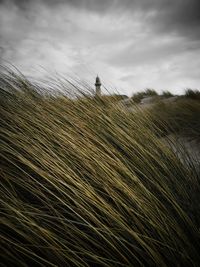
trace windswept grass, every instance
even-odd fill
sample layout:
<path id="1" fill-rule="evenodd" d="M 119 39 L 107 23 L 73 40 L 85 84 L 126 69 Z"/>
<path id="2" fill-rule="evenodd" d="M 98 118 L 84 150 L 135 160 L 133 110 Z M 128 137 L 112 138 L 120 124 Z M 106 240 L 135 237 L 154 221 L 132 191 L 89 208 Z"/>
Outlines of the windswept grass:
<path id="1" fill-rule="evenodd" d="M 195 139 L 196 141 L 200 142 L 200 102 L 196 99 L 192 99 L 185 97 L 181 97 L 174 102 L 165 102 L 167 103 L 161 101 L 155 104 L 149 109 L 150 119 L 162 132 L 163 135 L 166 135 L 172 132 L 179 134 L 183 136 L 188 137 L 191 139 Z"/>
<path id="2" fill-rule="evenodd" d="M 136 103 L 140 103 L 143 98 L 146 97 L 154 97 L 158 96 L 158 93 L 153 89 L 146 89 L 145 91 L 134 93 L 132 97 L 131 97 L 134 102 Z"/>
<path id="3" fill-rule="evenodd" d="M 177 155 L 161 142 L 157 133 L 162 130 L 148 113 L 127 113 L 117 107 L 110 98 L 81 97 L 73 100 L 63 96 L 53 97 L 41 94 L 36 86 L 15 75 L 8 75 L 2 83 L 0 94 L 0 125 L 0 141 L 1 189 L 0 193 L 1 225 L 1 266 L 135 266 L 199 266 L 200 260 L 199 229 L 200 225 L 199 198 L 200 193 L 199 174 L 195 169 L 183 164 Z"/>
<path id="4" fill-rule="evenodd" d="M 200 100 L 200 91 L 198 90 L 187 89 L 185 92 L 185 97 L 190 98 L 196 100 Z"/>
<path id="5" fill-rule="evenodd" d="M 166 90 L 162 92 L 161 96 L 165 98 L 173 97 L 174 95 L 169 91 Z"/>

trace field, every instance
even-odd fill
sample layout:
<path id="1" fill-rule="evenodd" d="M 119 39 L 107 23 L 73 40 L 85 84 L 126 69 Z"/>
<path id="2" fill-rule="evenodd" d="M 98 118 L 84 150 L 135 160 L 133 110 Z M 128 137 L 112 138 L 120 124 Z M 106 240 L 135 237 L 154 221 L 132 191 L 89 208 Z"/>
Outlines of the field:
<path id="1" fill-rule="evenodd" d="M 199 165 L 193 163 L 192 155 L 186 152 L 182 143 L 178 153 L 163 141 L 171 134 L 194 140 L 198 146 L 200 138 L 200 103 L 198 93 L 190 91 L 173 104 L 166 104 L 159 102 L 149 109 L 131 113 L 117 107 L 115 97 L 94 97 L 82 94 L 72 99 L 63 94 L 53 95 L 41 93 L 43 89 L 31 83 L 23 77 L 14 73 L 1 74 L 0 107 L 0 155 L 1 177 L 0 201 L 1 220 L 1 266 L 16 266 L 20 267 L 41 266 L 75 266 L 79 267 L 102 266 L 200 266 L 200 178 Z"/>

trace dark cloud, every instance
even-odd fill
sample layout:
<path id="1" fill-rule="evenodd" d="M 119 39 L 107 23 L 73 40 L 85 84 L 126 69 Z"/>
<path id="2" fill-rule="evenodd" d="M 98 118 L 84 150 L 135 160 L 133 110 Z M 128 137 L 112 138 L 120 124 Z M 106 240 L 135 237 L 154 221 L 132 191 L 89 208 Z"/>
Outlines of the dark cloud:
<path id="1" fill-rule="evenodd" d="M 200 1 L 196 0 L 178 0 L 174 1 L 169 1 L 169 4 L 164 8 L 160 8 L 157 15 L 153 20 L 154 25 L 155 29 L 157 29 L 162 32 L 163 31 L 168 31 L 173 32 L 180 35 L 186 36 L 189 38 L 195 39 L 199 39 L 200 37 Z"/>
<path id="2" fill-rule="evenodd" d="M 64 5 L 68 5 L 81 10 L 83 9 L 89 11 L 99 13 L 115 13 L 120 16 L 125 12 L 127 12 L 131 15 L 135 13 L 140 12 L 144 14 L 152 13 L 149 23 L 152 23 L 155 29 L 162 31 L 173 31 L 181 34 L 194 35 L 200 36 L 200 0 L 133 0 L 68 0 L 5 0 L 1 0 L 0 3 L 12 3 L 16 5 L 21 10 L 25 11 L 29 8 L 30 4 L 37 3 L 42 3 L 50 7 L 54 7 L 60 4 Z"/>
<path id="3" fill-rule="evenodd" d="M 24 0 L 0 0 L 0 5 L 5 5 L 10 6 L 14 5 L 20 9 L 20 10 L 25 11 L 28 9 L 29 5 L 31 2 L 31 0 L 26 0 L 28 1 Z"/>
<path id="4" fill-rule="evenodd" d="M 177 19 L 177 23 L 178 22 L 182 24 L 186 24 L 191 23 L 191 25 L 195 25 L 195 24 L 199 26 L 200 24 L 200 1 L 198 0 L 186 0 L 180 1 L 181 0 L 177 1 L 176 8 L 175 10 L 172 9 L 173 20 Z"/>

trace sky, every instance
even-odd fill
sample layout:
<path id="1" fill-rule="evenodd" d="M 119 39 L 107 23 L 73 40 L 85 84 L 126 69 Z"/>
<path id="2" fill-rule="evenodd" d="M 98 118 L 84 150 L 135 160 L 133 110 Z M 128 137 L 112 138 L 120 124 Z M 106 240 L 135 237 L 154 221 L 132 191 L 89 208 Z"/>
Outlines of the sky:
<path id="1" fill-rule="evenodd" d="M 103 85 L 111 92 L 117 91 L 130 96 L 135 92 L 149 88 L 153 88 L 159 92 L 163 90 L 168 90 L 176 94 L 182 94 L 186 88 L 200 89 L 200 0 L 0 0 L 0 65 L 12 64 L 29 77 L 43 79 L 55 75 L 59 75 L 66 78 L 75 76 L 87 81 L 93 86 L 97 73 L 100 77 Z"/>

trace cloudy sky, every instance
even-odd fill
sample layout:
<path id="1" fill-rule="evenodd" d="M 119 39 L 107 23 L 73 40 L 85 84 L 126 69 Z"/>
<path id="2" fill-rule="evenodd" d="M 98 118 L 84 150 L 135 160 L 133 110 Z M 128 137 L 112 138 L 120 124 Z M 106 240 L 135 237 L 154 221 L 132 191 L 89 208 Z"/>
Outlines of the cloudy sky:
<path id="1" fill-rule="evenodd" d="M 147 88 L 154 88 L 159 91 L 168 89 L 175 93 L 182 93 L 185 88 L 200 88 L 200 0 L 0 0 L 0 64 L 12 63 L 26 75 L 38 78 L 44 78 L 48 74 L 57 73 L 64 76 L 74 75 L 93 83 L 97 72 L 106 87 L 130 95 L 134 92 Z"/>

